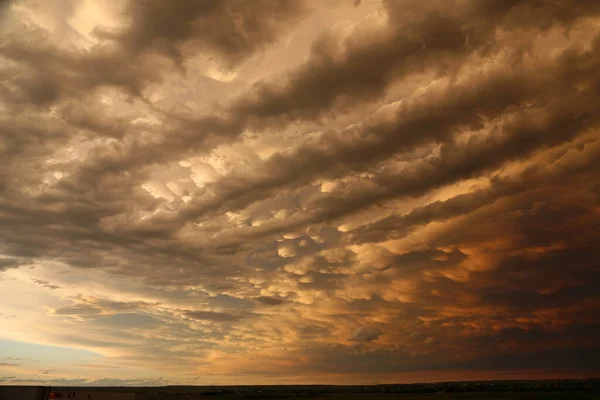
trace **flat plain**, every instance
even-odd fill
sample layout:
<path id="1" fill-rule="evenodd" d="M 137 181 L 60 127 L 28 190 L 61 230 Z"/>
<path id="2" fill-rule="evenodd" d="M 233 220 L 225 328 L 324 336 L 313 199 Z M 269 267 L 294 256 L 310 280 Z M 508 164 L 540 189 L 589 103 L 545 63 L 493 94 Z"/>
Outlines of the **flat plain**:
<path id="1" fill-rule="evenodd" d="M 282 400 L 292 399 L 341 400 L 389 400 L 393 399 L 440 400 L 468 399 L 473 400 L 513 400 L 530 399 L 535 400 L 600 399 L 600 380 L 583 379 L 577 380 L 513 381 L 449 382 L 393 385 L 339 386 L 320 385 L 310 386 L 199 386 L 133 387 L 109 387 L 87 388 L 77 387 L 52 389 L 58 399 L 62 398 L 94 400 L 104 400 L 121 399 L 126 393 L 137 400 L 200 400 L 204 399 L 221 400 L 249 400 L 253 399 Z"/>
<path id="2" fill-rule="evenodd" d="M 484 400 L 502 399 L 505 400 L 524 400 L 526 399 L 539 400 L 596 399 L 600 399 L 600 392 L 593 393 L 587 392 L 538 392 L 534 393 L 528 392 L 499 393 L 483 392 L 475 393 L 439 393 L 417 394 L 413 393 L 393 394 L 331 394 L 301 397 L 297 396 L 271 397 L 256 395 L 249 396 L 245 395 L 225 395 L 221 397 L 217 397 L 209 395 L 195 394 L 186 395 L 172 394 L 137 394 L 136 399 L 152 400 L 191 399 L 195 400 L 208 399 L 229 399 L 233 400 L 244 399 L 281 399 L 281 400 L 306 398 L 322 400 L 364 400 L 368 399 L 381 400 L 404 399 L 408 400 L 412 399 L 419 400 L 448 400 L 461 399 Z"/>

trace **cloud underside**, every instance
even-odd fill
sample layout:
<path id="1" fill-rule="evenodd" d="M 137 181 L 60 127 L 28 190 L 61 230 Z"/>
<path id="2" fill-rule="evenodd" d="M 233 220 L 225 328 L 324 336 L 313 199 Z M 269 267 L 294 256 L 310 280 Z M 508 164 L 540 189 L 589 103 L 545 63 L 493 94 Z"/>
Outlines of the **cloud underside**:
<path id="1" fill-rule="evenodd" d="M 39 310 L 0 308 L 22 330 L 33 316 L 53 323 L 35 338 L 46 343 L 92 350 L 125 367 L 146 366 L 151 376 L 177 383 L 209 376 L 293 381 L 294 377 L 326 376 L 339 381 L 358 373 L 389 377 L 418 371 L 529 370 L 594 371 L 600 361 L 599 283 L 600 151 L 598 105 L 600 101 L 600 3 L 592 0 L 504 1 L 386 1 L 372 5 L 340 1 L 326 6 L 309 1 L 196 1 L 101 3 L 102 13 L 77 0 L 54 6 L 24 0 L 6 3 L 0 15 L 0 159 L 0 286 L 21 279 L 29 290 L 41 293 Z M 2 363 L 20 375 L 14 381 L 37 380 L 19 364 Z"/>

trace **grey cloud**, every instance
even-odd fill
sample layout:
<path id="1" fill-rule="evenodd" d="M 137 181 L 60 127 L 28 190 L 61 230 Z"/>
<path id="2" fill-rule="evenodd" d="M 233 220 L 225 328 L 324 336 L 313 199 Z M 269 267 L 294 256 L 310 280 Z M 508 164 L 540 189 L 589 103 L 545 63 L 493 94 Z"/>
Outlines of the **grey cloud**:
<path id="1" fill-rule="evenodd" d="M 352 340 L 362 342 L 368 342 L 376 340 L 383 334 L 380 329 L 374 328 L 364 327 L 360 327 L 354 332 L 352 336 Z"/>
<path id="2" fill-rule="evenodd" d="M 518 232 L 520 239 L 515 241 L 518 247 L 534 247 L 560 243 L 567 247 L 583 245 L 597 237 L 588 219 L 593 215 L 597 197 L 589 193 L 581 184 L 597 177 L 597 167 L 585 173 L 570 175 L 570 185 L 565 184 L 565 179 L 559 179 L 545 186 L 533 186 L 525 193 L 503 199 L 488 207 L 476 210 L 471 214 L 466 214 L 456 221 L 449 230 L 431 240 L 432 246 L 443 247 L 451 243 L 476 243 L 488 240 L 500 232 L 507 234 Z M 568 188 L 573 192 L 572 196 L 567 196 L 559 192 Z M 467 225 L 477 223 L 478 230 L 466 230 Z M 554 196 L 553 202 L 548 202 L 548 196 Z M 547 220 L 553 220 L 552 224 L 548 225 Z"/>
<path id="3" fill-rule="evenodd" d="M 589 102 L 580 98 L 584 102 L 577 104 L 571 111 L 565 103 L 562 108 L 555 111 L 544 110 L 543 115 L 533 111 L 529 117 L 527 110 L 520 116 L 502 125 L 490 134 L 478 134 L 471 138 L 467 145 L 447 144 L 443 145 L 439 156 L 419 163 L 409 169 L 393 172 L 381 171 L 374 180 L 379 184 L 375 187 L 353 189 L 315 196 L 304 206 L 312 211 L 305 217 L 255 230 L 255 237 L 261 237 L 278 232 L 286 232 L 303 225 L 332 221 L 360 210 L 371 207 L 378 202 L 394 198 L 420 196 L 435 188 L 478 176 L 484 173 L 548 147 L 569 141 L 580 134 L 595 123 L 592 109 L 585 110 L 586 104 L 590 105 L 596 102 L 593 95 Z M 235 236 L 226 240 L 235 242 L 242 239 Z"/>
<path id="4" fill-rule="evenodd" d="M 39 38 L 37 42 L 23 40 L 22 35 L 12 34 L 5 35 L 0 45 L 0 50 L 5 57 L 29 67 L 6 69 L 6 75 L 12 75 L 11 85 L 0 85 L 0 92 L 14 104 L 20 103 L 44 106 L 71 96 L 81 97 L 89 90 L 102 86 L 114 86 L 122 89 L 132 96 L 143 97 L 140 91 L 150 83 L 159 81 L 165 67 L 146 56 L 148 52 L 154 51 L 173 59 L 180 65 L 183 61 L 182 46 L 188 44 L 188 49 L 184 52 L 192 55 L 201 50 L 210 50 L 229 64 L 238 63 L 266 45 L 277 40 L 280 32 L 288 29 L 308 11 L 301 0 L 296 0 L 283 3 L 271 0 L 262 0 L 250 3 L 237 0 L 198 2 L 187 0 L 178 0 L 166 7 L 159 1 L 146 1 L 143 6 L 131 1 L 123 18 L 131 20 L 131 24 L 122 32 L 96 31 L 95 35 L 101 39 L 112 39 L 120 45 L 117 49 L 105 42 L 95 46 L 92 52 L 86 52 L 60 49 L 43 38 L 44 32 L 31 29 L 27 34 Z"/>
<path id="5" fill-rule="evenodd" d="M 365 202 L 368 203 L 368 202 L 369 201 Z M 513 145 L 515 144 L 510 144 Z M 509 145 L 509 147 L 510 147 L 510 146 Z"/>
<path id="6" fill-rule="evenodd" d="M 139 329 L 152 329 L 157 327 L 160 325 L 160 321 L 152 316 L 140 314 L 128 313 L 122 313 L 109 316 L 98 317 L 95 321 L 95 323 L 106 326 L 111 326 L 111 327 L 128 329 L 132 328 Z"/>
<path id="7" fill-rule="evenodd" d="M 100 314 L 101 310 L 95 307 L 86 305 L 78 305 L 74 306 L 61 307 L 56 309 L 53 312 L 57 315 L 75 316 L 86 317 L 95 316 Z"/>
<path id="8" fill-rule="evenodd" d="M 22 263 L 21 259 L 13 258 L 2 257 L 1 259 L 0 257 L 0 271 L 11 268 L 15 268 L 20 266 Z"/>
<path id="9" fill-rule="evenodd" d="M 464 46 L 468 30 L 484 29 L 489 41 L 498 22 L 498 29 L 502 28 L 502 14 L 512 15 L 511 8 L 478 7 L 476 2 L 464 8 L 466 14 L 456 17 L 444 16 L 433 6 L 400 31 L 386 35 L 374 45 L 371 40 L 356 40 L 357 44 L 350 40 L 351 48 L 341 62 L 329 60 L 327 55 L 331 49 L 327 48 L 327 39 L 322 41 L 323 51 L 316 47 L 314 60 L 290 75 L 288 87 L 281 88 L 267 84 L 259 86 L 256 93 L 230 107 L 226 116 L 207 116 L 188 122 L 174 129 L 157 144 L 143 150 L 143 158 L 138 157 L 141 150 L 137 146 L 124 150 L 118 158 L 94 160 L 83 170 L 104 174 L 106 170 L 123 170 L 168 160 L 194 149 L 208 150 L 218 143 L 238 136 L 253 119 L 249 116 L 256 115 L 264 122 L 264 117 L 280 115 L 289 119 L 316 117 L 324 109 L 333 108 L 336 98 L 343 97 L 347 100 L 362 101 L 373 93 L 378 97 L 391 80 L 391 70 L 406 68 L 410 71 L 426 69 L 439 63 L 439 58 L 447 54 L 467 54 L 471 51 Z M 595 2 L 586 2 L 569 13 L 570 17 L 563 19 L 553 19 L 554 14 L 547 15 L 549 27 L 554 22 L 569 24 L 581 15 L 592 15 L 599 10 Z M 532 13 L 544 4 L 529 5 L 523 2 L 525 9 Z M 535 20 L 523 19 L 516 27 L 538 24 Z M 444 2 L 436 4 L 444 9 L 449 6 Z M 472 28 L 473 21 L 480 21 L 480 25 Z M 405 52 L 397 52 L 398 47 L 406 47 Z M 378 60 L 371 52 L 377 53 L 382 60 Z M 522 12 L 517 6 L 515 13 Z M 451 7 L 446 10 L 463 8 Z M 470 38 L 479 37 L 474 33 Z M 130 87 L 140 87 L 139 83 Z M 318 89 L 326 93 L 314 92 Z M 90 181 L 82 177 L 80 181 Z M 354 79 L 359 75 L 363 79 Z"/>
<path id="10" fill-rule="evenodd" d="M 111 378 L 93 379 L 79 378 L 69 379 L 65 378 L 45 379 L 28 379 L 16 378 L 12 381 L 27 384 L 43 384 L 55 386 L 57 388 L 73 386 L 88 386 L 92 387 L 105 386 L 155 386 L 164 385 L 165 381 L 160 378 L 136 379 L 125 379 Z"/>
<path id="11" fill-rule="evenodd" d="M 319 338 L 330 335 L 331 333 L 328 327 L 320 325 L 312 324 L 303 324 L 295 328 L 295 330 L 301 340 L 303 340 Z"/>
<path id="12" fill-rule="evenodd" d="M 56 385 L 56 386 L 61 385 L 76 385 L 85 384 L 88 380 L 80 378 L 71 379 L 61 378 L 49 380 L 37 379 L 27 379 L 17 378 L 12 381 L 15 382 L 24 383 L 28 384 L 45 383 L 52 383 Z"/>
<path id="13" fill-rule="evenodd" d="M 548 365 L 560 365 L 566 370 L 593 370 L 600 360 L 600 354 L 597 349 L 584 348 L 538 351 L 531 353 L 527 357 L 522 354 L 516 353 L 517 354 L 488 356 L 452 365 L 453 369 L 488 368 L 496 368 L 501 371 L 518 368 L 526 368 L 530 369 L 541 368 Z M 444 363 L 447 365 L 440 365 L 438 368 L 448 367 L 448 363 Z"/>
<path id="14" fill-rule="evenodd" d="M 133 379 L 104 378 L 100 379 L 86 381 L 86 386 L 109 386 L 113 387 L 118 386 L 132 386 L 136 387 L 153 386 L 157 386 L 164 385 L 166 381 L 161 378 L 134 379 Z"/>
<path id="15" fill-rule="evenodd" d="M 238 315 L 235 315 L 227 313 L 210 311 L 185 311 L 184 314 L 186 317 L 195 320 L 217 322 L 232 322 L 240 320 L 242 317 Z"/>
<path id="16" fill-rule="evenodd" d="M 133 310 L 149 306 L 156 305 L 151 303 L 136 301 L 138 302 L 123 302 L 100 298 L 92 297 L 83 297 L 79 296 L 79 299 L 85 304 L 102 309 L 102 310 L 113 311 L 117 312 L 122 311 Z"/>
<path id="17" fill-rule="evenodd" d="M 237 310 L 250 309 L 254 307 L 254 304 L 252 300 L 245 298 L 238 298 L 225 294 L 219 294 L 215 296 L 208 298 L 207 303 L 211 308 L 213 307 L 215 308 Z"/>
<path id="18" fill-rule="evenodd" d="M 570 155 L 571 160 L 567 160 L 559 169 L 552 169 L 547 166 L 534 166 L 527 169 L 519 175 L 507 178 L 491 177 L 489 187 L 456 196 L 444 201 L 436 201 L 421 207 L 416 207 L 407 214 L 390 216 L 356 229 L 349 234 L 349 241 L 356 243 L 376 242 L 387 239 L 396 239 L 406 236 L 413 228 L 435 221 L 440 221 L 470 213 L 495 202 L 505 197 L 529 190 L 534 185 L 553 184 L 576 174 L 582 174 L 586 171 L 592 171 L 599 166 L 594 160 L 600 147 L 596 143 L 587 145 L 596 147 L 586 154 L 581 152 L 576 156 Z M 558 160 L 548 160 L 555 164 Z M 582 159 L 586 163 L 581 163 Z"/>
<path id="19" fill-rule="evenodd" d="M 542 308 L 553 308 L 568 304 L 577 305 L 588 296 L 598 278 L 598 270 L 592 265 L 597 251 L 593 243 L 597 238 L 591 220 L 596 200 L 587 196 L 585 191 L 579 190 L 575 197 L 558 193 L 561 187 L 568 192 L 589 179 L 590 175 L 576 176 L 571 186 L 563 187 L 558 180 L 552 185 L 533 188 L 521 195 L 502 200 L 502 204 L 496 204 L 490 208 L 478 210 L 466 215 L 452 224 L 450 229 L 441 229 L 431 241 L 431 245 L 443 247 L 451 243 L 458 248 L 476 246 L 502 234 L 511 241 L 511 251 L 501 249 L 488 251 L 500 253 L 493 258 L 498 262 L 495 268 L 473 272 L 471 284 L 466 286 L 440 277 L 437 281 L 423 284 L 423 304 L 432 304 L 443 299 L 443 294 L 436 299 L 427 293 L 433 287 L 450 291 L 457 299 L 462 297 L 455 291 L 466 292 L 476 296 L 480 305 L 511 305 L 505 309 L 520 313 Z M 556 200 L 550 205 L 532 207 L 548 197 L 553 192 Z M 569 265 L 568 278 L 565 274 L 564 265 Z M 528 253 L 527 249 L 540 249 L 535 253 Z M 562 244 L 557 248 L 551 248 L 557 243 Z M 465 229 L 475 225 L 478 229 Z M 537 290 L 532 291 L 532 281 Z M 546 292 L 538 290 L 550 289 Z"/>
<path id="20" fill-rule="evenodd" d="M 462 7 L 452 1 L 420 3 L 415 1 L 405 2 L 390 1 L 386 3 L 390 15 L 389 32 L 378 37 L 365 39 L 351 36 L 344 45 L 346 52 L 338 57 L 332 56 L 337 53 L 336 43 L 324 37 L 314 46 L 310 61 L 291 74 L 284 86 L 273 84 L 260 85 L 255 96 L 242 100 L 238 108 L 245 113 L 262 117 L 280 116 L 291 119 L 314 118 L 323 112 L 342 105 L 346 102 L 357 103 L 379 97 L 391 81 L 412 72 L 417 72 L 431 67 L 442 68 L 453 58 L 493 44 L 493 35 L 496 29 L 533 26 L 544 29 L 555 23 L 568 24 L 579 17 L 592 15 L 600 11 L 598 4 L 593 1 L 580 2 L 574 9 L 571 2 L 563 2 L 558 9 L 555 2 L 541 2 L 533 4 L 525 1 L 506 2 L 499 6 L 482 5 L 476 1 L 467 2 Z M 529 18 L 522 18 L 524 10 L 529 13 Z"/>
<path id="21" fill-rule="evenodd" d="M 578 108 L 573 115 L 564 115 L 554 114 L 549 116 L 549 121 L 541 126 L 535 126 L 537 121 L 525 119 L 501 128 L 506 132 L 489 135 L 479 135 L 472 138 L 466 146 L 450 144 L 442 146 L 440 157 L 422 163 L 421 167 L 408 171 L 403 171 L 399 174 L 393 173 L 388 175 L 384 172 L 375 180 L 381 185 L 378 190 L 348 199 L 349 193 L 342 193 L 332 196 L 325 196 L 309 205 L 311 209 L 323 210 L 312 221 L 330 220 L 372 205 L 378 201 L 401 196 L 419 196 L 431 189 L 480 175 L 509 161 L 518 159 L 541 149 L 570 140 L 593 124 L 580 118 L 582 109 Z M 587 119 L 594 115 L 588 110 Z"/>
<path id="22" fill-rule="evenodd" d="M 45 287 L 51 289 L 59 289 L 60 287 L 61 286 L 51 284 L 47 281 L 38 279 L 33 280 L 35 283 L 43 287 Z"/>
<path id="23" fill-rule="evenodd" d="M 566 52 L 559 61 L 530 70 L 509 72 L 503 69 L 463 82 L 452 84 L 443 90 L 420 96 L 401 107 L 393 123 L 373 121 L 367 121 L 358 128 L 350 128 L 340 132 L 328 132 L 317 142 L 304 145 L 287 155 L 275 155 L 256 170 L 243 176 L 227 176 L 210 185 L 213 195 L 201 197 L 184 211 L 185 217 L 203 216 L 212 212 L 242 208 L 268 194 L 279 192 L 282 187 L 293 188 L 305 184 L 317 178 L 335 178 L 351 171 L 367 171 L 376 168 L 378 163 L 397 153 L 403 153 L 423 143 L 450 141 L 457 130 L 480 127 L 485 121 L 497 117 L 505 112 L 513 112 L 527 103 L 534 102 L 541 105 L 552 100 L 558 90 L 565 90 L 564 96 L 581 96 L 574 92 L 572 85 L 576 79 L 591 79 L 597 60 L 593 60 L 592 52 L 577 54 Z M 571 71 L 574 57 L 589 65 L 580 67 L 578 72 Z M 554 107 L 561 106 L 550 103 Z"/>
<path id="24" fill-rule="evenodd" d="M 264 296 L 260 296 L 255 299 L 258 303 L 259 303 L 270 306 L 274 306 L 282 304 L 286 301 L 285 300 L 280 298 Z"/>
<path id="25" fill-rule="evenodd" d="M 130 53 L 137 53 L 149 50 L 154 50 L 180 61 L 185 58 L 182 49 L 189 45 L 187 52 L 194 52 L 200 49 L 212 51 L 217 56 L 223 58 L 230 63 L 237 63 L 268 44 L 277 40 L 279 33 L 293 26 L 307 10 L 302 0 L 282 2 L 270 0 L 258 0 L 250 3 L 238 0 L 217 1 L 213 0 L 198 2 L 191 0 L 175 0 L 166 8 L 161 1 L 131 2 L 127 10 L 127 15 L 132 19 L 131 24 L 125 31 L 119 34 L 113 34 L 106 32 L 97 32 L 102 37 L 114 38 Z"/>
<path id="26" fill-rule="evenodd" d="M 150 82 L 159 80 L 159 66 L 154 64 L 154 69 L 141 65 L 135 68 L 129 63 L 126 55 L 105 50 L 87 54 L 61 49 L 50 43 L 45 43 L 42 39 L 40 44 L 32 45 L 23 43 L 16 39 L 9 41 L 5 39 L 0 45 L 0 52 L 7 58 L 13 61 L 27 66 L 34 71 L 32 75 L 25 75 L 28 69 L 21 70 L 13 79 L 13 83 L 18 91 L 10 93 L 11 100 L 16 103 L 23 102 L 39 106 L 48 105 L 58 100 L 70 97 L 82 97 L 86 92 L 101 86 L 111 86 L 120 88 L 132 95 L 138 96 L 142 88 Z M 29 33 L 33 35 L 39 35 L 38 31 Z"/>

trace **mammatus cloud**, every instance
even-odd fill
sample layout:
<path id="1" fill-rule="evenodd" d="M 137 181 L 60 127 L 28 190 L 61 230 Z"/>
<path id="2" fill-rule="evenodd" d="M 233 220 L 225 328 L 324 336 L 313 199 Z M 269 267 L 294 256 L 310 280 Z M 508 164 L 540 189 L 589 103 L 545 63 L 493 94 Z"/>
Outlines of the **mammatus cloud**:
<path id="1" fill-rule="evenodd" d="M 11 341 L 2 352 L 3 381 L 14 384 L 113 385 L 264 383 L 333 383 L 521 376 L 594 376 L 599 373 L 598 221 L 600 210 L 599 130 L 600 4 L 596 1 L 386 1 L 382 2 L 244 1 L 102 2 L 68 1 L 55 4 L 16 0 L 3 3 L 0 18 L 0 285 L 1 340 Z"/>

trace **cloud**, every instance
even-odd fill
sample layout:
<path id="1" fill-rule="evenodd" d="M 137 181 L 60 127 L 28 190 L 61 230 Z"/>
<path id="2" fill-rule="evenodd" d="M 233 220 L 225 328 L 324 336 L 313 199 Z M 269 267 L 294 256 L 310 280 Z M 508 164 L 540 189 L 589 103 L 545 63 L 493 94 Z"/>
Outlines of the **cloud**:
<path id="1" fill-rule="evenodd" d="M 379 95 L 392 79 L 384 68 L 394 69 L 407 55 L 391 49 L 406 46 L 409 57 L 415 55 L 416 62 L 405 62 L 407 68 L 425 69 L 429 65 L 439 65 L 439 58 L 455 53 L 465 56 L 469 53 L 468 46 L 463 46 L 466 38 L 479 37 L 491 39 L 495 26 L 492 21 L 512 21 L 513 13 L 534 13 L 537 8 L 524 3 L 514 9 L 499 7 L 479 7 L 474 3 L 464 8 L 453 8 L 465 12 L 455 17 L 441 17 L 439 8 L 433 7 L 421 16 L 417 12 L 405 31 L 395 32 L 396 24 L 391 24 L 390 33 L 384 34 L 380 44 L 374 45 L 371 38 L 353 41 L 349 40 L 352 44 L 356 43 L 356 50 L 351 46 L 347 57 L 342 57 L 338 65 L 323 55 L 315 55 L 315 62 L 306 64 L 305 70 L 300 68 L 288 88 L 280 90 L 267 85 L 256 93 L 249 95 L 248 99 L 260 99 L 256 105 L 253 100 L 240 100 L 239 105 L 233 105 L 228 113 L 212 116 L 202 116 L 177 127 L 172 125 L 171 133 L 162 140 L 146 146 L 144 159 L 135 156 L 137 146 L 125 148 L 117 158 L 101 159 L 96 161 L 106 165 L 102 168 L 124 170 L 167 159 L 172 154 L 179 154 L 191 148 L 207 150 L 215 145 L 206 140 L 218 143 L 225 138 L 238 137 L 247 125 L 249 116 L 257 115 L 262 118 L 282 114 L 283 110 L 302 110 L 301 99 L 310 114 L 305 118 L 313 118 L 321 105 L 316 99 L 327 103 L 322 107 L 329 108 L 335 98 L 344 94 L 344 90 L 349 89 L 361 94 L 356 97 L 353 92 L 347 94 L 346 98 L 360 100 L 374 88 Z M 556 24 L 568 26 L 582 15 L 594 15 L 598 10 L 594 2 L 586 2 L 572 12 L 544 15 L 545 24 L 540 22 L 540 28 L 549 29 Z M 108 78 L 107 83 L 120 85 L 125 84 L 135 93 L 143 83 L 126 83 L 126 78 Z M 522 28 L 538 24 L 537 19 L 523 19 L 505 27 L 501 25 L 496 28 Z M 316 47 L 315 52 L 329 54 L 332 50 L 325 45 Z M 328 92 L 316 94 L 309 91 L 303 95 L 304 88 L 320 88 Z M 370 52 L 381 52 L 382 62 Z M 376 80 L 385 79 L 381 83 L 365 80 L 366 76 Z M 490 45 L 483 38 L 480 46 Z M 145 74 L 137 74 L 137 79 L 144 79 Z M 481 29 L 484 35 L 477 35 L 476 29 Z M 455 40 L 449 47 L 446 41 L 451 39 Z M 446 6 L 450 3 L 438 3 L 438 7 Z M 364 79 L 353 79 L 359 73 Z M 473 20 L 480 21 L 480 25 L 473 24 Z M 286 102 L 294 101 L 293 107 Z M 220 136 L 210 138 L 207 134 Z M 563 14 L 566 18 L 555 18 Z M 469 57 L 458 57 L 464 61 Z M 421 66 L 421 62 L 432 63 Z M 93 172 L 86 168 L 82 172 Z M 89 165 L 93 170 L 99 167 Z M 282 92 L 281 96 L 271 95 Z M 390 5 L 391 12 L 396 9 Z M 451 32 L 444 31 L 447 27 Z M 200 136 L 196 132 L 203 132 Z"/>
<path id="2" fill-rule="evenodd" d="M 3 258 L 0 258 L 0 270 L 11 268 L 15 268 L 21 265 L 21 263 L 18 259 L 5 257 L 1 257 Z"/>
<path id="3" fill-rule="evenodd" d="M 378 339 L 383 333 L 379 329 L 375 328 L 362 327 L 357 329 L 353 334 L 351 340 L 362 342 L 370 342 Z"/>
<path id="4" fill-rule="evenodd" d="M 226 313 L 209 311 L 187 311 L 183 314 L 188 318 L 201 321 L 220 322 L 230 322 L 239 320 L 242 317 Z"/>
<path id="5" fill-rule="evenodd" d="M 270 306 L 274 306 L 282 304 L 286 301 L 285 300 L 274 297 L 264 296 L 260 296 L 255 299 L 258 303 L 259 303 Z"/>
<path id="6" fill-rule="evenodd" d="M 110 316 L 106 316 L 96 319 L 97 324 L 106 325 L 118 328 L 132 328 L 149 329 L 157 327 L 160 323 L 160 321 L 153 317 L 146 315 L 130 313 L 125 313 L 121 314 L 117 314 Z"/>
<path id="7" fill-rule="evenodd" d="M 79 305 L 77 306 L 62 307 L 55 310 L 54 309 L 54 313 L 58 315 L 81 316 L 88 316 L 92 315 L 92 316 L 100 314 L 101 312 L 100 310 L 91 306 Z"/>
<path id="8" fill-rule="evenodd" d="M 0 315 L 12 317 L 2 335 L 13 341 L 6 361 L 28 359 L 30 346 L 38 346 L 35 365 L 12 366 L 15 384 L 102 385 L 268 383 L 383 381 L 428 371 L 437 378 L 502 373 L 514 368 L 592 371 L 597 354 L 598 218 L 600 198 L 598 120 L 600 49 L 598 1 L 395 1 L 373 2 L 238 1 L 110 2 L 64 2 L 59 5 L 19 0 L 4 9 L 0 26 L 0 120 L 4 128 L 0 136 Z"/>
<path id="9" fill-rule="evenodd" d="M 544 104 L 545 91 L 549 89 L 549 84 L 565 74 L 573 53 L 567 50 L 561 61 L 553 60 L 545 66 L 537 64 L 534 68 L 516 69 L 512 73 L 501 67 L 483 76 L 467 76 L 459 83 L 441 84 L 433 89 L 405 101 L 398 107 L 391 123 L 388 118 L 372 118 L 361 126 L 349 128 L 340 132 L 326 132 L 317 142 L 304 144 L 288 154 L 274 156 L 259 167 L 258 173 L 245 174 L 241 176 L 227 176 L 210 185 L 214 196 L 201 196 L 187 207 L 184 216 L 188 218 L 229 209 L 243 208 L 270 192 L 275 193 L 283 187 L 295 188 L 317 177 L 336 178 L 345 173 L 367 171 L 395 153 L 402 153 L 421 144 L 429 142 L 447 143 L 458 129 L 475 128 L 487 120 L 496 118 L 504 113 L 509 106 L 514 107 L 519 104 L 526 108 L 525 104 L 534 100 L 547 107 L 562 107 L 558 104 Z M 581 97 L 581 93 L 574 92 L 566 86 L 565 96 Z M 592 53 L 584 52 L 578 56 L 587 60 Z M 547 68 L 547 73 L 540 74 L 540 68 Z M 581 75 L 593 73 L 591 68 Z"/>
<path id="10" fill-rule="evenodd" d="M 456 7 L 455 2 L 438 2 L 424 4 L 413 1 L 400 3 L 388 0 L 385 4 L 388 14 L 388 27 L 381 33 L 377 32 L 363 37 L 350 35 L 343 43 L 336 42 L 335 38 L 324 36 L 314 44 L 308 62 L 292 73 L 284 84 L 266 84 L 258 87 L 256 95 L 242 102 L 238 107 L 248 113 L 261 117 L 281 116 L 291 119 L 313 118 L 332 108 L 374 99 L 380 96 L 392 81 L 408 74 L 431 68 L 447 69 L 452 62 L 464 62 L 470 52 L 485 51 L 487 46 L 493 46 L 493 35 L 497 29 L 526 28 L 537 25 L 544 30 L 555 24 L 569 25 L 580 16 L 591 15 L 600 11 L 592 1 L 584 2 L 574 9 L 564 4 L 550 6 L 546 4 L 535 4 L 519 1 L 497 7 L 481 5 L 474 1 L 468 2 L 462 7 Z M 524 12 L 534 14 L 539 18 L 519 18 Z M 550 12 L 535 13 L 550 8 Z"/>
<path id="11" fill-rule="evenodd" d="M 591 159 L 598 149 L 597 143 L 589 146 L 585 153 L 581 152 L 576 156 L 564 157 L 562 164 L 556 160 L 551 160 L 555 165 L 560 164 L 559 168 L 555 168 L 533 164 L 515 176 L 502 177 L 498 176 L 492 177 L 489 186 L 477 189 L 468 193 L 460 194 L 443 201 L 437 201 L 412 209 L 408 214 L 390 216 L 361 227 L 350 233 L 351 240 L 361 243 L 396 238 L 409 234 L 415 227 L 436 221 L 442 221 L 468 213 L 491 204 L 505 197 L 525 191 L 535 183 L 547 182 L 548 184 L 565 178 L 575 171 L 582 172 L 582 159 L 587 159 L 585 168 L 592 170 L 597 167 Z"/>
<path id="12" fill-rule="evenodd" d="M 158 1 L 148 2 L 142 6 L 134 2 L 130 4 L 126 12 L 132 20 L 130 26 L 123 32 L 114 37 L 128 52 L 134 54 L 150 50 L 158 51 L 176 59 L 183 59 L 183 52 L 191 53 L 200 50 L 206 50 L 233 63 L 239 62 L 264 46 L 278 39 L 279 31 L 289 29 L 306 12 L 304 2 L 296 0 L 284 3 L 268 0 L 261 0 L 250 5 L 237 0 L 221 2 L 213 1 L 199 3 L 188 0 L 178 0 L 166 8 Z M 108 32 L 98 32 L 102 36 L 113 37 Z"/>
<path id="13" fill-rule="evenodd" d="M 26 379 L 15 377 L 11 377 L 14 379 L 10 382 L 28 385 L 50 385 L 58 387 L 81 386 L 97 387 L 132 386 L 159 386 L 165 383 L 161 378 L 133 379 L 105 378 L 97 379 L 76 378 L 72 379 L 59 378 L 51 379 Z"/>
<path id="14" fill-rule="evenodd" d="M 61 287 L 59 286 L 50 284 L 49 282 L 44 280 L 37 279 L 32 281 L 35 281 L 33 282 L 43 287 L 45 287 L 51 289 L 58 289 Z"/>

